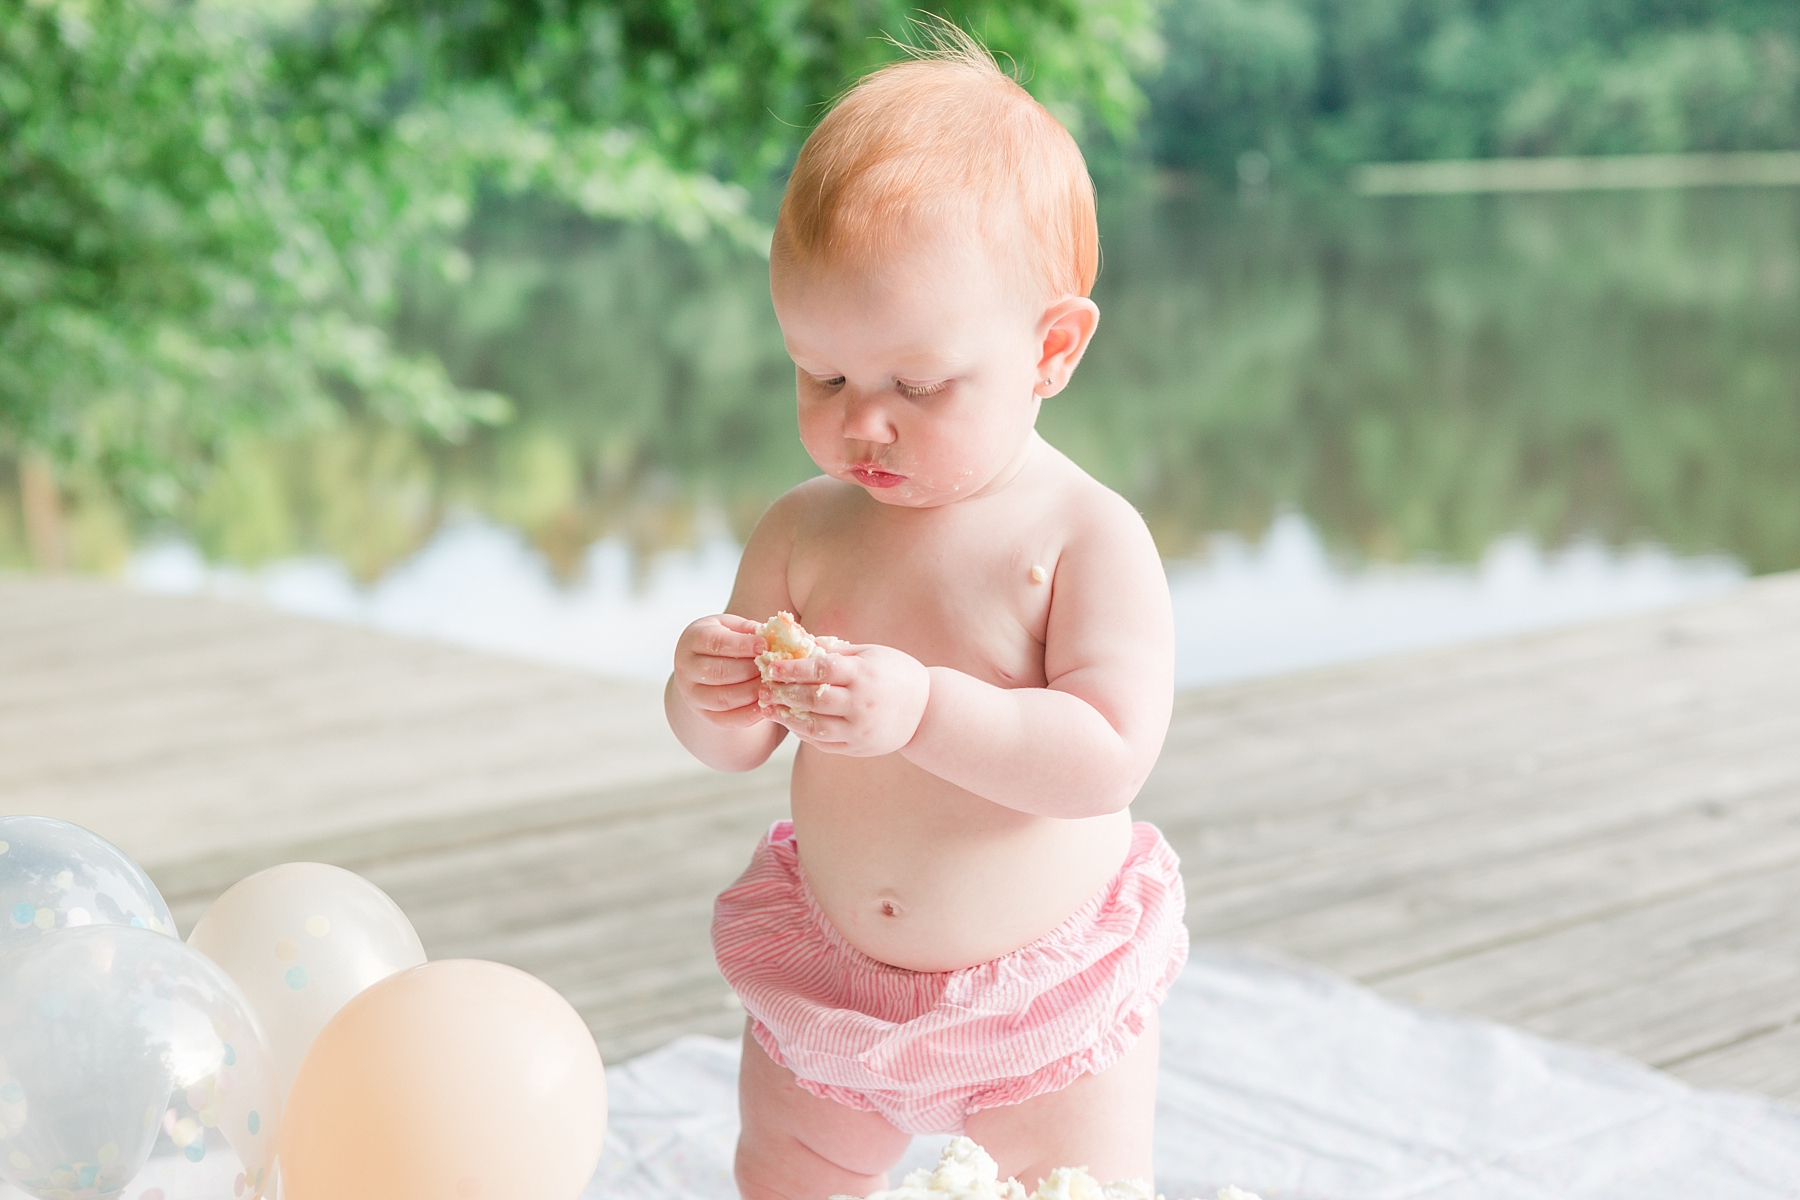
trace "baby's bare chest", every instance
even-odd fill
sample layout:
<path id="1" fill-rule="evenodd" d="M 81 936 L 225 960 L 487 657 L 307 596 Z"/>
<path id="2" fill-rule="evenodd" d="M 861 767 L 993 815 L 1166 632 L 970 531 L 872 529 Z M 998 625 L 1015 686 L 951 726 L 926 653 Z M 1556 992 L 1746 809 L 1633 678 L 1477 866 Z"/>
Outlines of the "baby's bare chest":
<path id="1" fill-rule="evenodd" d="M 1028 517 L 1010 522 L 916 521 L 896 529 L 890 523 L 849 520 L 822 524 L 797 536 L 790 563 L 789 585 L 801 622 L 812 632 L 902 649 L 928 665 L 952 667 L 1001 686 L 1044 686 L 1043 649 L 1060 547 L 1056 533 Z"/>

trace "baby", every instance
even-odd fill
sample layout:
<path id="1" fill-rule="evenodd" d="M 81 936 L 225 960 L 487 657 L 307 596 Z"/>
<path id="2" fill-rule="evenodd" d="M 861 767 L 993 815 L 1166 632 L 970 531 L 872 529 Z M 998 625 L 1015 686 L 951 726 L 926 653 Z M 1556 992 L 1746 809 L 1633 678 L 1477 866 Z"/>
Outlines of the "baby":
<path id="1" fill-rule="evenodd" d="M 771 253 L 772 299 L 796 371 L 800 438 L 823 473 L 779 498 L 749 537 L 727 613 L 698 620 L 681 634 L 665 702 L 672 729 L 698 758 L 719 770 L 751 770 L 794 734 L 790 816 L 759 842 L 747 872 L 716 901 L 712 938 L 721 969 L 747 1010 L 736 1177 L 745 1197 L 809 1200 L 879 1191 L 915 1132 L 963 1132 L 988 1147 L 1004 1173 L 1033 1183 L 1059 1164 L 1084 1163 L 1100 1179 L 1150 1178 L 1159 1004 L 1187 956 L 1176 856 L 1153 827 L 1132 822 L 1128 808 L 1160 753 L 1172 706 L 1172 614 L 1158 554 L 1138 513 L 1034 433 L 1040 403 L 1066 387 L 1098 325 L 1090 292 L 1099 258 L 1092 186 L 1073 138 L 974 42 L 951 33 L 941 49 L 875 72 L 850 91 L 807 140 L 784 196 Z M 758 624 L 783 610 L 831 641 L 809 656 L 766 660 Z"/>

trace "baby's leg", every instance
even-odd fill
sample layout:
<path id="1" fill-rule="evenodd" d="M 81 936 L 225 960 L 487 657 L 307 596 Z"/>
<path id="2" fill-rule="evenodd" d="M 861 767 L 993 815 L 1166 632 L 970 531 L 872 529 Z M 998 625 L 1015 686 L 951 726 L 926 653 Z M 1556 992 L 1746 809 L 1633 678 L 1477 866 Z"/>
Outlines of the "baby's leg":
<path id="1" fill-rule="evenodd" d="M 1152 1147 L 1160 1031 L 1154 1015 L 1142 1036 L 1123 1058 L 1101 1074 L 1082 1076 L 1066 1088 L 1014 1105 L 982 1110 L 967 1117 L 964 1132 L 988 1151 L 999 1165 L 1001 1177 L 1014 1176 L 1031 1192 L 1057 1166 L 1085 1166 L 1101 1183 L 1130 1178 L 1153 1182 Z"/>
<path id="2" fill-rule="evenodd" d="M 858 1111 L 812 1095 L 799 1087 L 792 1072 L 774 1063 L 746 1027 L 740 1077 L 741 1130 L 735 1164 L 736 1183 L 744 1200 L 823 1200 L 832 1195 L 864 1196 L 887 1187 L 885 1172 L 903 1156 L 911 1139 L 877 1113 Z"/>

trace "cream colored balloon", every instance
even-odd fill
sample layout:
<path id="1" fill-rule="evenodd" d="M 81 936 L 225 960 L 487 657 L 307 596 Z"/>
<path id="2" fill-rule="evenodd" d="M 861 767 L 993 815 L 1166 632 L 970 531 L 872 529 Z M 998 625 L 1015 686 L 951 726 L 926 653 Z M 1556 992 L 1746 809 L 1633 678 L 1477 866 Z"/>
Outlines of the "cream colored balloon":
<path id="1" fill-rule="evenodd" d="M 594 1040 L 579 1015 L 555 990 L 524 972 L 492 962 L 456 960 L 429 963 L 386 979 L 348 1003 L 319 1036 L 303 1065 L 284 1114 L 280 1151 L 284 1200 L 577 1200 L 594 1175 L 605 1136 L 606 1109 L 605 1071 Z"/>
<path id="2" fill-rule="evenodd" d="M 288 863 L 249 876 L 224 893 L 201 917 L 187 943 L 224 969 L 251 1002 L 263 1024 L 285 1095 L 291 1088 L 303 1058 L 318 1033 L 346 1002 L 373 984 L 401 970 L 424 963 L 426 957 L 417 934 L 400 908 L 381 890 L 350 871 L 319 863 Z"/>

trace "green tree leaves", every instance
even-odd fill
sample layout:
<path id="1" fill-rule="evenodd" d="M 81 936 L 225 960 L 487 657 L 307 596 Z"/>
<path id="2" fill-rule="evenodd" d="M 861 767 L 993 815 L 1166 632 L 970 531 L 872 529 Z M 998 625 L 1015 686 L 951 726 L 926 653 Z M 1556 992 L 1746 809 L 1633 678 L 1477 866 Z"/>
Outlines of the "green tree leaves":
<path id="1" fill-rule="evenodd" d="M 249 426 L 319 422 L 351 397 L 452 434 L 499 411 L 495 398 L 457 390 L 432 358 L 398 353 L 379 322 L 381 306 L 352 240 L 335 237 L 320 207 L 294 179 L 286 129 L 262 107 L 262 49 L 196 19 L 186 6 L 116 0 L 4 1 L 0 10 L 0 401 L 0 439 L 94 469 L 146 508 L 165 509 L 176 502 L 208 455 L 232 432 Z"/>
<path id="2" fill-rule="evenodd" d="M 1783 0 L 1168 0 L 1163 12 L 1169 69 L 1147 84 L 1152 101 L 1147 140 L 1161 163 L 1202 168 L 1228 179 L 1240 154 L 1265 153 L 1280 166 L 1334 167 L 1365 161 L 1476 157 L 1500 154 L 1589 154 L 1800 148 L 1800 7 Z"/>
<path id="3" fill-rule="evenodd" d="M 469 273 L 457 239 L 485 193 L 542 195 L 591 217 L 655 222 L 691 240 L 718 231 L 744 245 L 766 239 L 750 197 L 787 160 L 833 93 L 897 49 L 878 35 L 904 32 L 913 9 L 895 0 L 540 0 L 536 2 L 380 0 L 0 0 L 0 454 L 43 453 L 70 471 L 94 473 L 150 511 L 170 510 L 238 432 L 327 425 L 348 408 L 452 438 L 506 413 L 501 397 L 457 385 L 435 357 L 397 349 L 389 333 L 402 277 L 425 266 L 453 282 Z M 1048 103 L 1127 133 L 1142 103 L 1129 71 L 1155 56 L 1149 0 L 1018 0 L 938 6 L 1020 62 Z"/>

